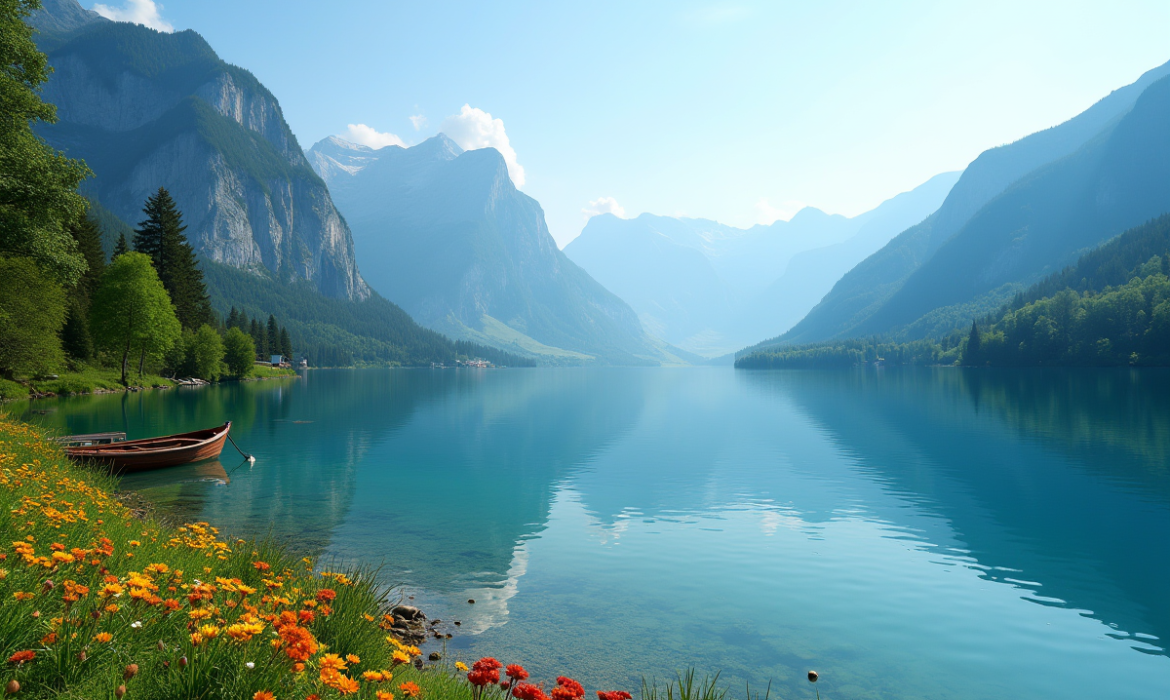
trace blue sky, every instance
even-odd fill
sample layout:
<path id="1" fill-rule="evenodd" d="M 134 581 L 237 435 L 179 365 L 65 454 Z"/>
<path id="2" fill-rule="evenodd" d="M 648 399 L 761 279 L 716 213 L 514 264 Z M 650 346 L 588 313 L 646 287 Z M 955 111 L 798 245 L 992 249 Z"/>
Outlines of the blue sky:
<path id="1" fill-rule="evenodd" d="M 804 204 L 852 216 L 943 171 L 961 169 L 981 151 L 1061 122 L 1170 57 L 1170 3 L 1164 0 L 1093 2 L 950 2 L 530 2 L 500 3 L 261 0 L 107 0 L 105 12 L 201 33 L 224 59 L 249 69 L 275 93 L 304 149 L 329 134 L 392 134 L 409 146 L 435 134 L 442 125 L 477 143 L 510 144 L 514 175 L 523 169 L 523 190 L 541 202 L 553 234 L 562 245 L 580 232 L 588 211 L 621 208 L 628 217 L 643 212 L 704 217 L 739 226 L 788 217 Z"/>

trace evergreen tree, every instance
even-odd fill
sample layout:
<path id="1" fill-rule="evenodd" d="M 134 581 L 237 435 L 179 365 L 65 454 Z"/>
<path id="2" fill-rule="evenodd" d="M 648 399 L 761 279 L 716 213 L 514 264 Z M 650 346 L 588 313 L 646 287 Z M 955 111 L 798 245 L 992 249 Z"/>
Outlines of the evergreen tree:
<path id="1" fill-rule="evenodd" d="M 266 332 L 267 346 L 266 355 L 276 354 L 280 352 L 280 341 L 279 328 L 274 316 L 270 314 L 267 324 Z"/>
<path id="2" fill-rule="evenodd" d="M 231 308 L 226 324 L 227 328 L 237 328 L 240 324 L 240 315 L 234 304 Z"/>
<path id="3" fill-rule="evenodd" d="M 96 223 L 88 215 L 70 226 L 69 231 L 76 243 L 78 251 L 85 257 L 88 268 L 76 284 L 67 290 L 67 318 L 60 334 L 65 351 L 70 357 L 81 360 L 89 359 L 93 354 L 92 340 L 90 335 L 88 317 L 91 300 L 105 267 L 105 257 L 101 242 L 101 233 Z"/>
<path id="4" fill-rule="evenodd" d="M 280 330 L 280 345 L 281 353 L 287 360 L 291 362 L 293 353 L 292 351 L 291 338 L 286 328 L 282 327 Z"/>
<path id="5" fill-rule="evenodd" d="M 172 300 L 183 328 L 194 329 L 214 322 L 206 287 L 193 250 L 183 233 L 186 229 L 174 200 L 165 188 L 161 188 L 148 199 L 143 210 L 147 218 L 140 223 L 134 238 L 134 249 L 149 256 Z"/>
<path id="6" fill-rule="evenodd" d="M 975 365 L 981 363 L 981 340 L 977 322 L 973 321 L 967 343 L 962 356 L 962 363 L 966 365 Z"/>
<path id="7" fill-rule="evenodd" d="M 256 353 L 261 356 L 265 356 L 268 351 L 268 345 L 265 326 L 256 319 L 252 319 L 251 323 L 250 332 L 254 342 Z"/>
<path id="8" fill-rule="evenodd" d="M 119 234 L 119 238 L 115 246 L 111 259 L 115 258 L 129 251 L 129 247 L 124 232 Z"/>
<path id="9" fill-rule="evenodd" d="M 24 19 L 41 6 L 39 0 L 5 0 L 0 7 L 0 174 L 0 255 L 31 258 L 46 274 L 63 286 L 74 285 L 85 271 L 85 262 L 67 228 L 70 223 L 81 220 L 86 210 L 86 200 L 76 191 L 80 182 L 92 173 L 82 161 L 69 159 L 38 137 L 33 130 L 34 124 L 56 122 L 55 106 L 42 101 L 39 92 L 51 72 L 46 55 L 38 50 L 32 39 L 33 31 Z"/>

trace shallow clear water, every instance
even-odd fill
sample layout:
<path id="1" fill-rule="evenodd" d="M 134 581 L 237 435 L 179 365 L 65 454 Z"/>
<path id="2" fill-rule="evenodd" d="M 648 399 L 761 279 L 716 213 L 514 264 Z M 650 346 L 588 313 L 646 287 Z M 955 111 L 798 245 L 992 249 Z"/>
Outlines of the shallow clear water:
<path id="1" fill-rule="evenodd" d="M 463 659 L 486 653 L 525 664 L 541 678 L 564 672 L 597 687 L 632 687 L 643 674 L 664 677 L 679 669 L 719 670 L 739 695 L 745 682 L 784 698 L 813 697 L 804 672 L 816 668 L 822 698 L 1168 698 L 1170 690 L 1170 373 L 1159 371 L 960 371 L 741 372 L 713 369 L 372 370 L 314 371 L 294 380 L 33 402 L 25 417 L 75 432 L 124 429 L 133 438 L 235 421 L 233 437 L 259 460 L 249 467 L 228 447 L 220 461 L 124 479 L 182 517 L 206 520 L 244 536 L 271 532 L 327 559 L 373 564 L 433 616 L 463 622 L 447 650 Z"/>

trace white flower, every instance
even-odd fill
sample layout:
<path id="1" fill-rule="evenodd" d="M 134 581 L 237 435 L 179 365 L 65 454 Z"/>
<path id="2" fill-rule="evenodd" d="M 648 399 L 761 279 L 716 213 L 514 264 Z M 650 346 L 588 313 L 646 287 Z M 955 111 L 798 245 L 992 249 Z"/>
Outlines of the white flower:
<path id="1" fill-rule="evenodd" d="M 254 662 L 250 662 L 250 661 L 245 663 L 245 667 L 250 670 L 255 668 Z"/>
<path id="2" fill-rule="evenodd" d="M 140 621 L 136 621 L 131 624 L 131 627 L 135 629 L 139 629 L 141 628 L 143 623 Z"/>

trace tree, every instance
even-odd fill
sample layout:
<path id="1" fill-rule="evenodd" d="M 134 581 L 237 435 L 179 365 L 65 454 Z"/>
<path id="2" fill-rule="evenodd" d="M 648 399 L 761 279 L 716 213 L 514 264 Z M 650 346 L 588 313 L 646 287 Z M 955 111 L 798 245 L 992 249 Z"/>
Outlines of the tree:
<path id="1" fill-rule="evenodd" d="M 279 328 L 274 316 L 270 314 L 266 328 L 267 348 L 266 355 L 277 354 L 281 352 L 280 343 Z"/>
<path id="2" fill-rule="evenodd" d="M 69 224 L 80 219 L 86 211 L 86 200 L 76 191 L 80 182 L 92 174 L 84 162 L 67 158 L 37 137 L 33 130 L 34 123 L 52 123 L 56 121 L 55 107 L 41 99 L 38 91 L 51 72 L 46 56 L 38 50 L 32 39 L 32 31 L 24 19 L 41 6 L 39 0 L 3 0 L 0 6 L 0 166 L 0 255 L 31 258 L 48 275 L 62 285 L 74 284 L 85 270 L 85 263 L 67 229 Z"/>
<path id="3" fill-rule="evenodd" d="M 967 343 L 962 354 L 962 363 L 966 365 L 975 365 L 981 363 L 981 340 L 978 327 L 977 322 L 973 321 Z"/>
<path id="4" fill-rule="evenodd" d="M 280 331 L 280 343 L 281 353 L 285 358 L 291 362 L 293 353 L 292 349 L 291 338 L 286 328 L 282 327 Z"/>
<path id="5" fill-rule="evenodd" d="M 64 321 L 66 308 L 64 291 L 30 258 L 7 258 L 0 255 L 0 374 L 11 378 L 17 373 L 50 371 L 64 361 L 57 333 Z"/>
<path id="6" fill-rule="evenodd" d="M 205 324 L 191 334 L 185 343 L 187 358 L 192 375 L 210 381 L 217 379 L 221 372 L 221 366 L 225 352 L 223 341 L 218 333 L 210 326 Z"/>
<path id="7" fill-rule="evenodd" d="M 253 339 L 238 328 L 232 327 L 227 332 L 223 339 L 224 351 L 224 361 L 231 375 L 238 378 L 244 378 L 252 369 L 256 352 Z"/>
<path id="8" fill-rule="evenodd" d="M 250 333 L 253 339 L 257 354 L 264 356 L 268 354 L 268 345 L 266 329 L 265 325 L 260 323 L 257 319 L 252 319 L 250 329 Z"/>
<path id="9" fill-rule="evenodd" d="M 181 327 L 167 293 L 147 256 L 137 252 L 127 252 L 112 261 L 103 275 L 91 305 L 91 331 L 97 349 L 121 355 L 121 382 L 127 385 L 128 363 L 131 353 L 141 353 L 140 374 L 146 357 L 162 357 L 181 336 Z"/>
<path id="10" fill-rule="evenodd" d="M 173 199 L 165 188 L 161 188 L 148 199 L 143 210 L 147 218 L 140 223 L 134 238 L 134 250 L 150 256 L 161 280 L 171 298 L 182 326 L 188 329 L 193 329 L 213 321 L 210 303 L 202 273 L 197 264 L 194 252 L 183 232 L 187 229 Z"/>
<path id="11" fill-rule="evenodd" d="M 61 332 L 61 337 L 65 351 L 71 357 L 82 360 L 90 358 L 93 353 L 93 349 L 88 320 L 90 303 L 105 267 L 105 257 L 101 242 L 101 233 L 96 222 L 87 216 L 70 225 L 69 230 L 87 264 L 87 269 L 78 282 L 67 290 L 67 318 Z"/>
<path id="12" fill-rule="evenodd" d="M 119 238 L 115 246 L 115 248 L 111 257 L 115 258 L 129 251 L 129 247 L 124 232 L 119 234 Z"/>
<path id="13" fill-rule="evenodd" d="M 241 321 L 240 314 L 233 304 L 226 322 L 227 328 L 236 328 L 240 326 Z"/>

